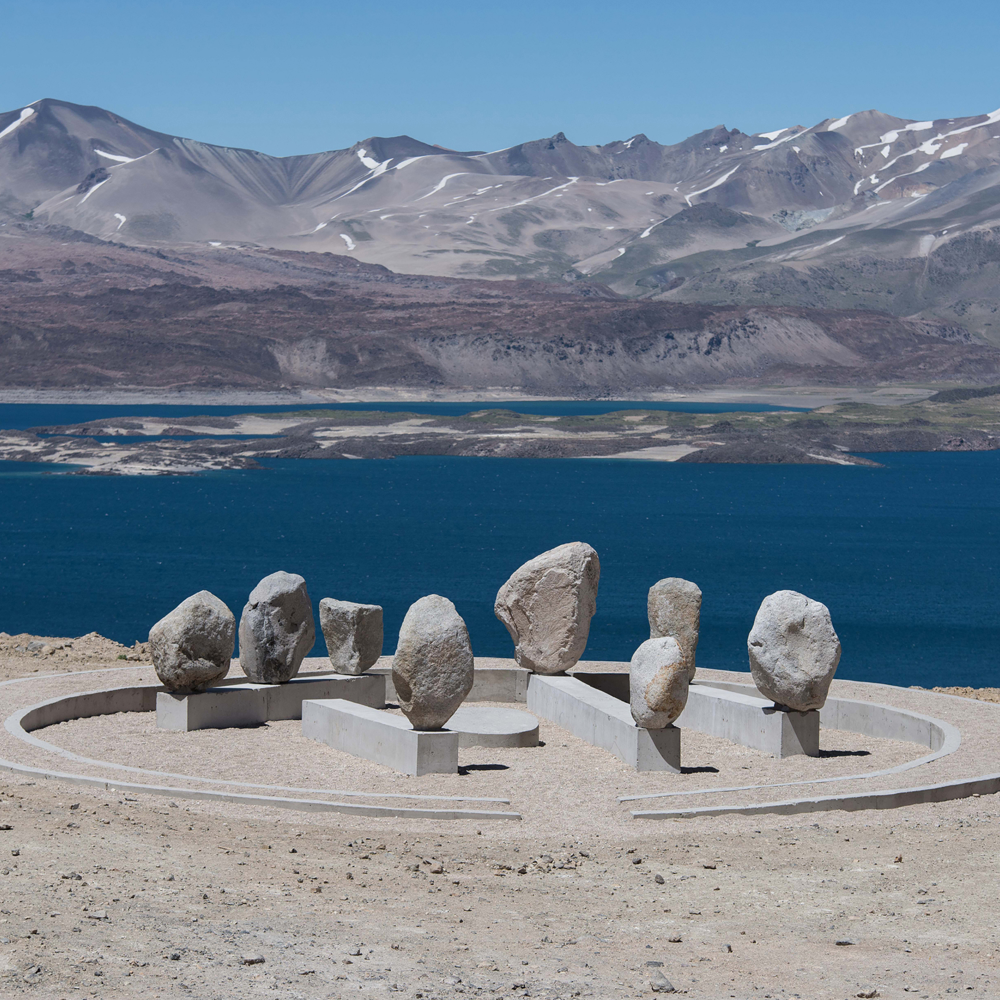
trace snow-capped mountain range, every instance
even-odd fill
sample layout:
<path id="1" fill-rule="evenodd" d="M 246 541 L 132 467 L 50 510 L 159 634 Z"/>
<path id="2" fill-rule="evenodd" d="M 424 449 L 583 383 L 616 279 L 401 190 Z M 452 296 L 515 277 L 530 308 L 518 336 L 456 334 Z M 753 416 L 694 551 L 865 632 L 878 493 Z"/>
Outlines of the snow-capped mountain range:
<path id="1" fill-rule="evenodd" d="M 1000 111 L 963 118 L 913 122 L 870 110 L 750 136 L 722 125 L 666 147 L 642 135 L 600 146 L 576 146 L 562 134 L 490 152 L 449 150 L 404 136 L 366 139 L 349 149 L 287 157 L 219 146 L 154 132 L 102 109 L 46 99 L 0 114 L 0 221 L 25 216 L 125 244 L 243 244 L 344 254 L 402 272 L 458 276 L 596 280 L 625 295 L 712 302 L 751 302 L 845 308 L 861 307 L 960 321 L 995 341 L 1000 234 Z"/>

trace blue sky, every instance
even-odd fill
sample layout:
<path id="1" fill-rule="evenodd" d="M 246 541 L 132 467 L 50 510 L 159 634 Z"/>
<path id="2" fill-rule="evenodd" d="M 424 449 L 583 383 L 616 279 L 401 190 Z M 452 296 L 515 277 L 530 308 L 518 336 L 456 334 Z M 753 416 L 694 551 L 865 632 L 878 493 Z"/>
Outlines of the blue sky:
<path id="1" fill-rule="evenodd" d="M 454 148 L 494 149 L 563 131 L 577 143 L 601 143 L 643 132 L 660 142 L 673 142 L 719 123 L 751 133 L 821 120 L 872 107 L 906 118 L 954 117 L 986 112 L 1000 106 L 996 41 L 1000 34 L 1000 3 L 864 2 L 694 2 L 521 0 L 353 3 L 286 0 L 282 3 L 172 0 L 41 0 L 31 3 L 0 2 L 3 48 L 0 64 L 0 110 L 13 109 L 42 96 L 105 107 L 144 125 L 174 134 L 281 155 L 345 147 L 369 136 L 405 133 Z"/>

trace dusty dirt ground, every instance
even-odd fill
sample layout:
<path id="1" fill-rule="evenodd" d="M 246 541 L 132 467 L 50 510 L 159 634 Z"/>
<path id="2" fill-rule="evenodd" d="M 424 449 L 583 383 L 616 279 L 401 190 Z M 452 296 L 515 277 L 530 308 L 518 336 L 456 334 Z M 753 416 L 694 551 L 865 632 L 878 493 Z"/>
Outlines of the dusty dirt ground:
<path id="1" fill-rule="evenodd" d="M 666 991 L 665 979 L 680 993 L 702 998 L 998 997 L 995 857 L 1000 847 L 1000 805 L 994 796 L 888 811 L 643 822 L 584 840 L 566 833 L 555 813 L 544 836 L 512 821 L 439 822 L 308 814 L 106 792 L 0 772 L 0 995 L 54 998 L 111 997 L 463 997 L 628 998 Z M 145 652 L 91 636 L 72 640 L 0 635 L 0 679 L 108 664 Z M 56 651 L 26 651 L 33 640 Z"/>

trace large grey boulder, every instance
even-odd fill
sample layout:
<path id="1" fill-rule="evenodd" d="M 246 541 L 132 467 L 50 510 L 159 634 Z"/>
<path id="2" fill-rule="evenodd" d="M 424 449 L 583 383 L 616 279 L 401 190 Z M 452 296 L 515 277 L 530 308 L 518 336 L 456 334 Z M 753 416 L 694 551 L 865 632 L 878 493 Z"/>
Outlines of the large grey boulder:
<path id="1" fill-rule="evenodd" d="M 287 682 L 297 673 L 303 659 L 315 643 L 315 627 L 310 600 L 303 577 L 280 571 L 263 578 L 250 594 L 239 624 L 240 666 L 252 682 L 270 684 Z"/>
<path id="2" fill-rule="evenodd" d="M 193 692 L 205 690 L 227 674 L 235 644 L 236 626 L 235 617 L 227 606 L 210 592 L 203 590 L 189 597 L 152 627 L 149 634 L 150 650 L 156 674 L 167 690 L 175 692 Z"/>
<path id="3" fill-rule="evenodd" d="M 400 629 L 398 645 L 393 659 L 392 676 L 401 709 L 416 730 L 441 729 L 471 691 L 474 678 L 473 654 L 466 624 L 451 601 L 438 595 L 429 595 L 418 600 L 409 608 Z"/>
<path id="4" fill-rule="evenodd" d="M 659 637 L 644 641 L 634 653 L 630 665 L 630 709 L 637 726 L 647 729 L 662 729 L 670 725 L 679 717 L 687 702 L 692 671 L 680 645 L 674 637 Z"/>
<path id="5" fill-rule="evenodd" d="M 748 649 L 751 673 L 759 692 L 779 705 L 798 712 L 821 708 L 824 704 L 841 655 L 841 646 L 826 606 L 798 592 L 783 590 L 766 597 L 761 605 L 748 638 Z"/>
<path id="6" fill-rule="evenodd" d="M 664 578 L 651 587 L 648 594 L 647 605 L 651 639 L 671 636 L 676 639 L 687 661 L 692 675 L 695 668 L 695 654 L 699 637 L 702 591 L 695 583 L 679 578 Z"/>
<path id="7" fill-rule="evenodd" d="M 515 657 L 518 665 L 541 674 L 558 674 L 575 665 L 586 647 L 591 619 L 595 612 L 600 570 L 598 553 L 587 543 L 571 542 L 544 552 L 522 565 L 499 590 L 495 603 L 495 615 L 506 627 L 515 645 Z"/>
<path id="8" fill-rule="evenodd" d="M 319 602 L 319 620 L 333 670 L 343 674 L 359 675 L 373 665 L 381 655 L 383 646 L 383 610 L 381 606 L 356 603 L 325 598 Z"/>

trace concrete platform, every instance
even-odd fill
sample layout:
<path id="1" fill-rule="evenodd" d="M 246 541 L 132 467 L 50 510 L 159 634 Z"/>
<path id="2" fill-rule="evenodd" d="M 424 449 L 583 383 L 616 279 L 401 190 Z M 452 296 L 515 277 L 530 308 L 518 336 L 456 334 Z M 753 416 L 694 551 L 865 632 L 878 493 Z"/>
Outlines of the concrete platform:
<path id="1" fill-rule="evenodd" d="M 574 677 L 532 674 L 528 685 L 527 704 L 529 710 L 557 724 L 590 744 L 604 748 L 639 771 L 664 770 L 680 772 L 680 730 L 673 726 L 658 730 L 641 729 L 635 725 L 628 703 Z"/>
<path id="2" fill-rule="evenodd" d="M 677 721 L 678 726 L 713 735 L 783 758 L 799 754 L 819 756 L 820 732 L 820 711 L 800 712 L 779 708 L 766 699 L 707 685 L 695 683 L 691 685 L 687 705 Z"/>
<path id="3" fill-rule="evenodd" d="M 819 756 L 820 711 L 795 712 L 775 707 L 772 702 L 761 697 L 754 687 L 708 684 L 696 681 L 690 687 L 687 705 L 676 722 L 676 726 L 716 736 L 783 758 L 798 754 Z M 627 705 L 629 701 L 629 674 L 575 670 L 573 677 L 612 696 Z"/>
<path id="4" fill-rule="evenodd" d="M 334 748 L 414 776 L 432 773 L 456 773 L 458 768 L 459 733 L 447 730 L 415 731 L 406 718 L 341 699 L 307 700 L 302 706 L 302 732 L 305 737 L 316 740 Z M 380 686 L 385 682 L 379 677 Z"/>
<path id="5" fill-rule="evenodd" d="M 483 659 L 476 657 L 475 662 L 473 687 L 466 699 L 465 703 L 484 701 L 525 703 L 530 674 L 528 670 L 515 666 L 479 666 Z M 391 669 L 392 656 L 384 656 L 367 672 L 384 676 L 386 689 L 385 698 L 386 702 L 398 702 L 398 696 L 392 681 Z"/>
<path id="6" fill-rule="evenodd" d="M 357 676 L 337 675 L 315 678 L 295 678 L 284 684 L 268 685 L 249 682 L 223 685 L 199 693 L 182 695 L 159 690 L 156 697 L 157 727 L 168 730 L 187 731 L 255 726 L 271 721 L 301 718 L 303 700 L 338 698 L 376 708 L 384 707 L 385 682 L 381 676 L 363 674 Z"/>
<path id="7" fill-rule="evenodd" d="M 448 721 L 445 728 L 450 731 L 459 732 L 459 747 L 537 747 L 539 738 L 539 721 L 531 714 L 516 709 L 462 705 Z"/>

